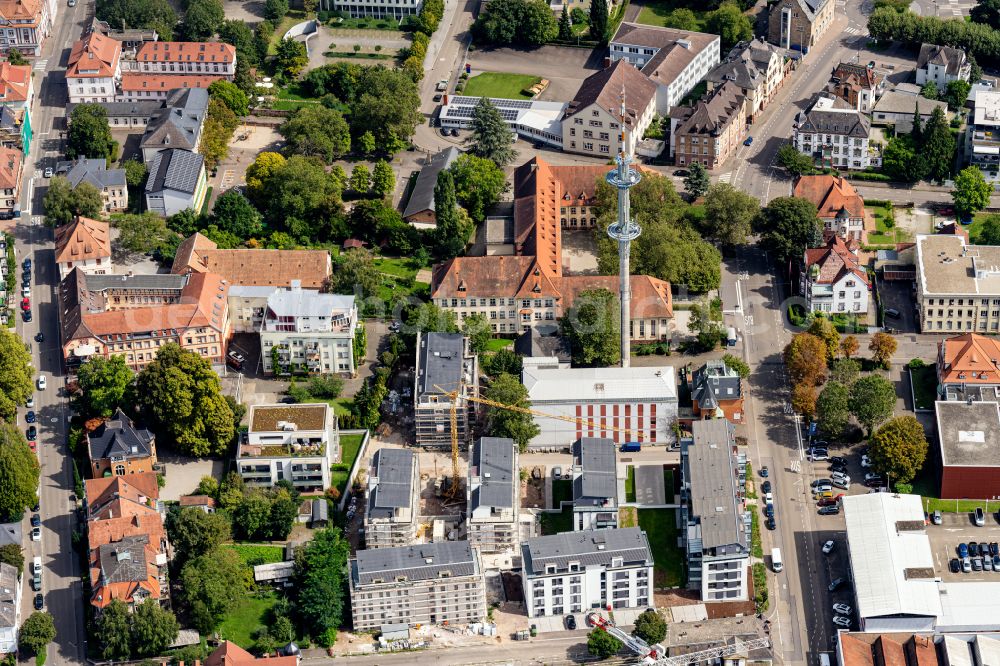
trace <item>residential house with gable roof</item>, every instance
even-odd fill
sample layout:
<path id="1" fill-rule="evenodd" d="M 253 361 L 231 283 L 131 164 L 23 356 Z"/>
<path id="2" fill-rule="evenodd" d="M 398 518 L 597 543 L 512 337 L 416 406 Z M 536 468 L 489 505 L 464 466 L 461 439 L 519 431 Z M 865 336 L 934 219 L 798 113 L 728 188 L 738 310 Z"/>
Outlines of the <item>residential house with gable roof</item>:
<path id="1" fill-rule="evenodd" d="M 13 65 L 4 60 L 0 65 L 0 146 L 15 148 L 24 154 L 28 154 L 32 137 L 31 116 L 31 109 L 33 101 L 32 72 L 32 65 Z"/>
<path id="2" fill-rule="evenodd" d="M 938 89 L 939 93 L 944 93 L 949 82 L 956 80 L 969 81 L 971 70 L 971 64 L 964 50 L 932 44 L 922 44 L 918 55 L 916 73 L 916 84 L 922 86 L 929 82 L 934 83 Z"/>
<path id="3" fill-rule="evenodd" d="M 972 395 L 978 399 L 997 398 L 1000 390 L 1000 340 L 994 337 L 971 333 L 965 333 L 939 342 L 936 363 L 939 393 L 942 399 L 949 400 L 960 399 L 964 396 Z"/>
<path id="4" fill-rule="evenodd" d="M 207 192 L 207 179 L 203 156 L 186 149 L 171 148 L 158 151 L 151 164 L 145 190 L 147 210 L 167 218 L 186 209 L 201 211 Z"/>
<path id="5" fill-rule="evenodd" d="M 797 114 L 793 130 L 792 143 L 799 152 L 812 158 L 818 163 L 836 168 L 857 169 L 867 169 L 873 161 L 869 149 L 870 119 L 846 102 L 836 97 L 820 95 L 806 110 Z"/>
<path id="6" fill-rule="evenodd" d="M 747 122 L 752 123 L 781 87 L 786 77 L 791 71 L 793 60 L 782 52 L 781 48 L 755 38 L 749 42 L 742 42 L 734 47 L 723 61 L 711 70 L 705 77 L 710 91 L 731 82 L 738 86 L 747 100 Z"/>
<path id="7" fill-rule="evenodd" d="M 300 658 L 294 655 L 256 657 L 229 640 L 223 642 L 204 660 L 204 666 L 298 666 Z"/>
<path id="8" fill-rule="evenodd" d="M 834 19 L 836 4 L 835 0 L 779 0 L 768 7 L 768 41 L 781 47 L 807 54 L 822 37 Z"/>
<path id="9" fill-rule="evenodd" d="M 65 279 L 75 267 L 85 273 L 99 275 L 113 272 L 113 266 L 110 239 L 110 228 L 108 223 L 80 216 L 77 216 L 68 224 L 55 228 L 55 257 L 61 280 Z"/>
<path id="10" fill-rule="evenodd" d="M 675 159 L 677 165 L 688 166 L 695 162 L 702 163 L 710 172 L 723 166 L 731 155 L 735 153 L 746 135 L 748 112 L 747 99 L 738 83 L 727 81 L 690 107 L 677 107 L 671 113 L 671 154 Z"/>
<path id="11" fill-rule="evenodd" d="M 858 63 L 846 63 L 842 62 L 834 69 L 831 83 L 827 86 L 829 90 L 862 113 L 871 113 L 877 101 L 885 89 L 885 76 L 874 69 L 874 65 L 865 65 Z"/>
<path id="12" fill-rule="evenodd" d="M 196 152 L 199 148 L 203 124 L 206 117 L 209 103 L 208 89 L 200 88 L 182 88 L 171 91 L 163 103 L 163 107 L 154 112 L 150 118 L 140 143 L 144 162 L 149 165 L 161 150 L 175 148 Z"/>
<path id="13" fill-rule="evenodd" d="M 0 219 L 10 219 L 20 214 L 19 200 L 21 191 L 21 180 L 23 168 L 22 153 L 18 150 L 6 147 L 0 147 Z"/>
<path id="14" fill-rule="evenodd" d="M 92 477 L 97 478 L 104 476 L 120 476 L 142 472 L 154 472 L 157 463 L 155 437 L 148 429 L 136 427 L 132 420 L 119 408 L 112 417 L 93 431 L 84 434 L 90 456 Z"/>
<path id="15" fill-rule="evenodd" d="M 66 81 L 69 103 L 73 104 L 99 102 L 113 102 L 118 98 L 121 73 L 122 44 L 115 40 L 98 32 L 91 32 L 74 44 L 70 53 L 66 75 Z"/>
<path id="16" fill-rule="evenodd" d="M 107 169 L 107 161 L 103 158 L 91 158 L 81 157 L 74 161 L 62 161 L 57 164 L 56 173 L 65 176 L 71 187 L 75 188 L 81 183 L 85 182 L 95 187 L 101 194 L 104 213 L 125 211 L 128 207 L 128 190 L 125 169 Z"/>
<path id="17" fill-rule="evenodd" d="M 711 360 L 692 373 L 691 388 L 692 411 L 696 419 L 722 418 L 735 423 L 742 423 L 744 419 L 744 399 L 742 391 L 742 380 L 737 371 L 731 368 L 722 360 Z"/>
<path id="18" fill-rule="evenodd" d="M 864 245 L 867 239 L 866 212 L 863 199 L 851 183 L 844 178 L 830 175 L 801 176 L 795 185 L 793 192 L 794 197 L 807 199 L 817 207 L 819 219 L 824 223 L 824 239 L 834 234 L 849 242 L 854 241 Z"/>
<path id="19" fill-rule="evenodd" d="M 804 256 L 800 287 L 809 311 L 814 312 L 867 314 L 869 305 L 871 284 L 865 269 L 860 263 L 857 255 L 840 236 L 831 236 L 825 247 L 806 249 Z"/>

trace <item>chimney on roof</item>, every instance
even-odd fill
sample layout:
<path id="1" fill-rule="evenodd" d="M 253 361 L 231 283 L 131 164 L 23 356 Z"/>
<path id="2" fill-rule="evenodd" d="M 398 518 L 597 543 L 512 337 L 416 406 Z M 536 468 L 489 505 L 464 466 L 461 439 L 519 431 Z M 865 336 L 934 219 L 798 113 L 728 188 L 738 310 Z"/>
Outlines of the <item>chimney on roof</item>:
<path id="1" fill-rule="evenodd" d="M 290 291 L 297 292 L 301 291 L 301 280 L 297 279 L 291 280 Z"/>

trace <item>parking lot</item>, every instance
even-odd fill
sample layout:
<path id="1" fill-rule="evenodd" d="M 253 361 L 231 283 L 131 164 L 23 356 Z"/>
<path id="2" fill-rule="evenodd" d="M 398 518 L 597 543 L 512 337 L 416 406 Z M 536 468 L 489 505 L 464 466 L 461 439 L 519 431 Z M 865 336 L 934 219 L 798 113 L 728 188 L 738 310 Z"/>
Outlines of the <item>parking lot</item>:
<path id="1" fill-rule="evenodd" d="M 990 569 L 955 573 L 950 568 L 951 560 L 959 558 L 959 544 L 964 544 L 968 547 L 973 543 L 977 545 L 983 543 L 995 545 L 994 553 L 1000 553 L 1000 546 L 996 546 L 1000 540 L 1000 523 L 997 519 L 996 509 L 1000 507 L 1000 503 L 991 502 L 988 513 L 984 504 L 985 527 L 975 526 L 972 513 L 941 514 L 942 525 L 928 525 L 927 532 L 930 540 L 934 563 L 935 573 L 945 581 L 982 582 L 1000 582 L 1000 572 L 992 569 L 992 553 L 990 557 Z M 974 567 L 972 554 L 970 551 L 970 568 Z"/>

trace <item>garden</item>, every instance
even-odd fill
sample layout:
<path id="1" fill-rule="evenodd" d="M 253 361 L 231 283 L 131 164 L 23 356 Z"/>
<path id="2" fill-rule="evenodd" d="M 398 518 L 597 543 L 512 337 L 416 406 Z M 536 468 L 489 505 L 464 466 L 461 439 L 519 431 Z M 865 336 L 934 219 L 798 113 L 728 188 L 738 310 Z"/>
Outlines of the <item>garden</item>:
<path id="1" fill-rule="evenodd" d="M 679 530 L 677 523 L 676 509 L 638 509 L 638 526 L 645 531 L 654 559 L 654 581 L 657 588 L 674 588 L 683 586 L 686 581 L 684 552 L 679 543 Z"/>
<path id="2" fill-rule="evenodd" d="M 897 226 L 894 207 L 889 201 L 865 201 L 866 209 L 875 221 L 876 225 L 876 232 L 868 234 L 868 246 L 894 246 L 898 243 L 912 241 L 912 234 L 906 230 Z"/>
<path id="3" fill-rule="evenodd" d="M 528 89 L 542 81 L 539 76 L 494 72 L 483 72 L 468 79 L 464 85 L 463 94 L 468 96 L 513 99 L 533 99 L 535 95 Z"/>

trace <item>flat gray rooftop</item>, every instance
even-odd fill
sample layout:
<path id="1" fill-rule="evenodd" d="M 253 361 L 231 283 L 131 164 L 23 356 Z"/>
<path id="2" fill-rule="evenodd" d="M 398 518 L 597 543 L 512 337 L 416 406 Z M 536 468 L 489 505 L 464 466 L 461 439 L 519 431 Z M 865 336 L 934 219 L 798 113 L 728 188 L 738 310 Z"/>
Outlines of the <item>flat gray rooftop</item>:
<path id="1" fill-rule="evenodd" d="M 462 379 L 464 344 L 464 335 L 454 334 L 432 332 L 420 337 L 419 362 L 419 375 L 417 379 L 417 395 L 432 395 L 442 393 L 436 386 L 446 391 L 458 390 Z"/>
<path id="2" fill-rule="evenodd" d="M 481 479 L 481 485 L 473 494 L 471 510 L 479 506 L 487 506 L 501 508 L 513 508 L 514 477 L 517 472 L 514 468 L 514 441 L 508 438 L 484 437 L 476 441 L 473 449 L 472 464 Z"/>
<path id="3" fill-rule="evenodd" d="M 935 406 L 942 460 L 942 465 L 953 466 L 1000 467 L 1000 409 L 997 402 L 946 402 L 938 401 Z"/>
<path id="4" fill-rule="evenodd" d="M 746 540 L 741 511 L 736 502 L 737 485 L 732 454 L 732 426 L 724 418 L 692 422 L 693 443 L 687 447 L 688 468 L 690 473 L 691 514 L 700 521 L 703 548 L 708 549 L 735 544 L 746 545 Z"/>
<path id="5" fill-rule="evenodd" d="M 617 498 L 616 465 L 616 446 L 613 440 L 605 438 L 592 438 L 586 437 L 577 441 L 574 446 L 574 452 L 582 469 L 582 473 L 574 482 L 574 501 L 593 499 Z"/>
<path id="6" fill-rule="evenodd" d="M 369 475 L 378 478 L 378 485 L 372 490 L 368 509 L 370 517 L 392 517 L 395 508 L 409 508 L 412 496 L 412 481 L 415 464 L 415 452 L 397 449 L 380 449 L 373 457 L 373 463 Z"/>
<path id="7" fill-rule="evenodd" d="M 369 584 L 380 580 L 387 583 L 394 582 L 397 577 L 405 577 L 410 581 L 426 580 L 438 578 L 446 572 L 450 578 L 477 574 L 478 564 L 468 541 L 448 542 L 450 541 L 399 547 L 359 550 L 355 559 L 351 561 L 351 574 L 356 584 Z"/>

